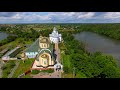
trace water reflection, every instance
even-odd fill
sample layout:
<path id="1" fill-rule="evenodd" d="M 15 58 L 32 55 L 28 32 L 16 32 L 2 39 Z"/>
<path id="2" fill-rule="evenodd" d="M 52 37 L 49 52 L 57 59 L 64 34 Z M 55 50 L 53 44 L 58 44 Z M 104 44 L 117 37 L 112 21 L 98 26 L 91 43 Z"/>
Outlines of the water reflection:
<path id="1" fill-rule="evenodd" d="M 0 32 L 0 41 L 8 37 L 9 35 L 3 32 Z"/>
<path id="2" fill-rule="evenodd" d="M 118 60 L 118 61 L 120 65 L 120 40 L 115 40 L 105 36 L 100 35 L 95 33 L 89 32 L 82 32 L 78 34 L 75 34 L 74 36 L 75 38 L 80 41 L 84 42 L 86 46 L 86 48 L 89 52 L 93 53 L 97 51 L 103 52 L 103 53 L 112 55 L 112 56 Z"/>

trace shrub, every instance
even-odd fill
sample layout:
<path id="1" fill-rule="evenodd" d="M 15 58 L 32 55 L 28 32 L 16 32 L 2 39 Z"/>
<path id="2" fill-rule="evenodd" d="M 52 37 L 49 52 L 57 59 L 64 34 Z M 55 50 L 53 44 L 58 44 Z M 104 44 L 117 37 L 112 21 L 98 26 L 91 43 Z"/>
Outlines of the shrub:
<path id="1" fill-rule="evenodd" d="M 45 72 L 52 73 L 55 71 L 51 69 L 47 69 L 49 70 L 45 70 Z"/>
<path id="2" fill-rule="evenodd" d="M 8 68 L 6 66 L 2 66 L 1 69 L 4 70 Z"/>
<path id="3" fill-rule="evenodd" d="M 65 73 L 69 73 L 70 71 L 70 69 L 69 68 L 65 66 L 64 68 L 63 68 Z"/>
<path id="4" fill-rule="evenodd" d="M 3 71 L 3 77 L 7 77 L 8 75 L 9 73 L 10 75 L 10 70 L 7 69 Z"/>
<path id="5" fill-rule="evenodd" d="M 15 63 L 13 62 L 9 62 L 7 66 L 10 68 L 13 68 L 15 65 Z"/>
<path id="6" fill-rule="evenodd" d="M 38 70 L 32 70 L 32 74 L 37 74 L 41 71 Z"/>
<path id="7" fill-rule="evenodd" d="M 10 71 L 6 71 L 6 74 L 10 74 Z"/>
<path id="8" fill-rule="evenodd" d="M 10 66 L 13 67 L 15 66 L 15 63 L 11 63 Z"/>

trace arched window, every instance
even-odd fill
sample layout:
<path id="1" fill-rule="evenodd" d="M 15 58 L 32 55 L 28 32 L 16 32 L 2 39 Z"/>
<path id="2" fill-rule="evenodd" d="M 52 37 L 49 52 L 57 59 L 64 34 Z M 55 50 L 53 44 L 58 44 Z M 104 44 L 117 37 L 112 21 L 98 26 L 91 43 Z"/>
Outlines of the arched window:
<path id="1" fill-rule="evenodd" d="M 46 44 L 44 44 L 44 47 L 46 47 Z"/>
<path id="2" fill-rule="evenodd" d="M 44 44 L 42 44 L 42 47 L 44 47 Z"/>

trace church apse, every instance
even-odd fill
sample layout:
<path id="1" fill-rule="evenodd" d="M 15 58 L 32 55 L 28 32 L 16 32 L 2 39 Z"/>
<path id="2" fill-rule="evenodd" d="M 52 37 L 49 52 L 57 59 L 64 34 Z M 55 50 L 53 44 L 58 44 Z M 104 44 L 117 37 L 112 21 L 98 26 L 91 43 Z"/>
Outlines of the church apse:
<path id="1" fill-rule="evenodd" d="M 39 65 L 43 67 L 48 67 L 48 66 L 53 64 L 51 58 L 50 54 L 46 53 L 44 53 L 40 55 L 39 58 Z"/>

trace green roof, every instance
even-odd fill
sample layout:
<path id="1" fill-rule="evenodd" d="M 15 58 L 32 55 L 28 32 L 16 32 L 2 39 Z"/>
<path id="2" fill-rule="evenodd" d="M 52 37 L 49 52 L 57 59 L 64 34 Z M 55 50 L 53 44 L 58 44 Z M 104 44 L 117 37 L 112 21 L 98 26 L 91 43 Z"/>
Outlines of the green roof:
<path id="1" fill-rule="evenodd" d="M 38 52 L 39 46 L 39 37 L 31 46 L 26 49 L 26 52 Z"/>
<path id="2" fill-rule="evenodd" d="M 39 45 L 39 37 L 31 46 L 27 48 L 25 52 L 38 52 L 38 49 L 42 50 L 44 48 L 40 48 Z M 49 48 L 46 49 L 49 49 L 52 53 L 53 51 L 53 44 L 50 43 L 50 44 Z"/>
<path id="3" fill-rule="evenodd" d="M 49 48 L 43 49 L 43 48 L 40 48 L 40 50 L 41 52 L 39 53 L 39 55 L 42 54 L 45 51 L 46 53 L 49 53 L 51 55 L 53 54 L 53 44 L 50 44 L 50 47 Z M 47 49 L 49 49 L 48 51 Z M 42 51 L 41 50 L 42 50 Z M 50 50 L 50 51 L 49 50 Z M 51 51 L 51 52 L 50 52 Z"/>
<path id="4" fill-rule="evenodd" d="M 40 54 L 42 54 L 43 53 L 46 52 L 46 53 L 49 53 L 51 55 L 53 60 L 55 60 L 55 58 L 53 54 L 53 44 L 50 44 L 50 47 L 46 49 L 49 49 L 49 50 L 44 49 L 42 50 L 42 48 L 40 48 L 40 50 L 42 52 L 38 53 L 38 55 L 37 55 L 37 59 L 36 59 L 38 61 L 38 58 Z M 41 50 L 42 50 L 42 51 Z M 50 50 L 50 51 L 49 50 Z M 51 52 L 50 52 L 51 51 Z"/>
<path id="5" fill-rule="evenodd" d="M 40 52 L 37 56 L 36 60 L 39 61 L 39 56 L 43 53 L 45 52 L 50 54 L 51 55 L 53 60 L 55 60 L 55 58 L 53 54 L 53 51 L 51 54 L 48 50 L 44 50 Z"/>

